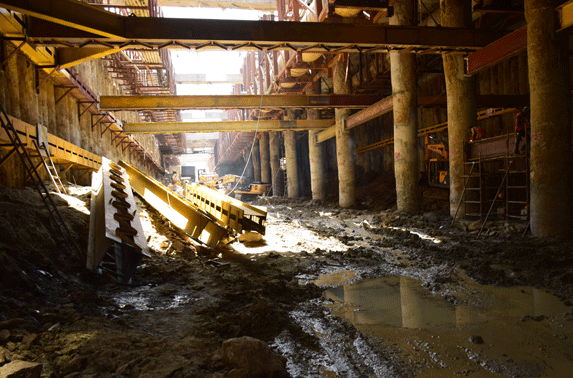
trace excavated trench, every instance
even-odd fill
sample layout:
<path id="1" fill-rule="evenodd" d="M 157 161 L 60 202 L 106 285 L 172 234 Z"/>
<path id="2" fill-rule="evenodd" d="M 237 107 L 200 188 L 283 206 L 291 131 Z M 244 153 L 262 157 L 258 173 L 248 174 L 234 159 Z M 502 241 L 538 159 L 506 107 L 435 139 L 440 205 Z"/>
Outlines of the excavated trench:
<path id="1" fill-rule="evenodd" d="M 300 200 L 264 199 L 257 204 L 268 206 L 269 215 L 266 236 L 260 241 L 230 243 L 226 249 L 213 253 L 197 247 L 148 206 L 140 202 L 141 218 L 152 254 L 136 271 L 131 285 L 117 286 L 81 268 L 82 262 L 69 257 L 59 241 L 43 223 L 33 221 L 46 215 L 35 192 L 0 188 L 0 207 L 3 229 L 0 244 L 2 286 L 0 292 L 0 366 L 18 359 L 42 363 L 44 377 L 233 377 L 250 376 L 215 355 L 225 339 L 248 336 L 262 340 L 287 359 L 285 372 L 266 375 L 277 377 L 565 377 L 573 367 L 573 316 L 571 298 L 573 291 L 573 250 L 570 240 L 521 237 L 525 224 L 488 223 L 484 237 L 475 235 L 476 222 L 467 221 L 450 227 L 451 218 L 436 211 L 413 217 L 387 210 L 344 210 L 333 205 Z M 79 241 L 87 235 L 88 191 L 79 187 L 74 195 L 57 200 Z M 31 240 L 34 234 L 43 235 L 41 240 Z"/>

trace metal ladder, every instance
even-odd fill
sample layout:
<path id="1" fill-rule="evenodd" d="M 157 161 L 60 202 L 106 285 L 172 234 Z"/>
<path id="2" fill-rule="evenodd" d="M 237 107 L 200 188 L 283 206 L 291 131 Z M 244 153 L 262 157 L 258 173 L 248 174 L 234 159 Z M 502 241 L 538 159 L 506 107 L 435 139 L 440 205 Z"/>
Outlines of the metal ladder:
<path id="1" fill-rule="evenodd" d="M 30 157 L 39 157 L 48 174 L 58 193 L 68 194 L 59 176 L 57 169 L 54 164 L 50 154 L 47 148 L 43 142 L 40 146 L 36 140 L 33 141 L 38 155 Z"/>
<path id="2" fill-rule="evenodd" d="M 59 229 L 60 233 L 64 238 L 69 249 L 72 253 L 81 258 L 83 257 L 77 244 L 71 234 L 69 229 L 63 219 L 49 192 L 44 184 L 42 179 L 37 169 L 20 138 L 5 110 L 0 103 L 0 124 L 5 130 L 13 146 L 24 166 L 27 172 L 48 210 L 52 222 Z"/>

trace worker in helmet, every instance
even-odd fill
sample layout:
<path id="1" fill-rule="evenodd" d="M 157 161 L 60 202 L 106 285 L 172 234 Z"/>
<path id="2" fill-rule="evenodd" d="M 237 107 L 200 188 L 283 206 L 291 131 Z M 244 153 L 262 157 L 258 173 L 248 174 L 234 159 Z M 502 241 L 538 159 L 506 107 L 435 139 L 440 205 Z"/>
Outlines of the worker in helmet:
<path id="1" fill-rule="evenodd" d="M 520 153 L 520 145 L 523 140 L 525 140 L 525 145 L 527 149 L 530 144 L 530 135 L 529 108 L 524 106 L 516 116 L 515 127 L 516 137 L 515 148 L 514 152 L 516 155 Z"/>
<path id="2" fill-rule="evenodd" d="M 471 137 L 469 141 L 471 142 L 479 140 L 485 137 L 485 132 L 482 128 L 478 126 L 475 126 L 471 128 Z"/>

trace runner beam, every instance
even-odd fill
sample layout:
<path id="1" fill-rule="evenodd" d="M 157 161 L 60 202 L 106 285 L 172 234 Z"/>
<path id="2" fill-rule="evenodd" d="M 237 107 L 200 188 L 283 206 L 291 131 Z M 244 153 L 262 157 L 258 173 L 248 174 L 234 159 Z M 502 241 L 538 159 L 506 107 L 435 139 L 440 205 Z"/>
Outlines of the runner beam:
<path id="1" fill-rule="evenodd" d="M 324 119 L 320 120 L 297 120 L 293 121 L 271 120 L 249 121 L 205 122 L 172 122 L 124 123 L 124 132 L 128 134 L 158 134 L 167 133 L 171 134 L 184 133 L 200 133 L 223 132 L 248 132 L 257 131 L 259 132 L 292 130 L 296 131 L 309 130 L 320 130 L 328 128 L 334 124 L 334 120 Z"/>

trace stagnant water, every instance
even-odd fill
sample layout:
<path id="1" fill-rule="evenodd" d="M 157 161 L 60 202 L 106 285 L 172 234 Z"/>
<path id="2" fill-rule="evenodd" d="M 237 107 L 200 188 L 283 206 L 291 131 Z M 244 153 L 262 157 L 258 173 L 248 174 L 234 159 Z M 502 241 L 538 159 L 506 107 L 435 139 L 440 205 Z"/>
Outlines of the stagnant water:
<path id="1" fill-rule="evenodd" d="M 530 287 L 497 287 L 480 285 L 467 278 L 456 294 L 459 299 L 455 305 L 425 289 L 421 281 L 405 276 L 390 276 L 350 283 L 356 278 L 353 271 L 344 271 L 322 276 L 314 283 L 330 287 L 324 291 L 324 304 L 334 316 L 353 324 L 361 333 L 398 349 L 400 357 L 410 366 L 416 377 L 456 377 L 460 376 L 477 377 L 566 377 L 573 373 L 573 355 L 572 351 L 573 328 L 566 314 L 571 309 L 553 295 Z M 368 376 L 393 376 L 387 374 L 381 375 L 375 373 Z M 333 376 L 344 376 L 338 372 Z"/>

